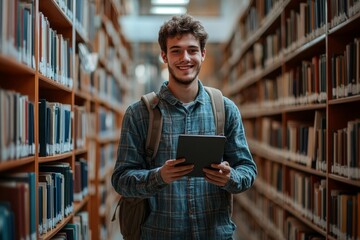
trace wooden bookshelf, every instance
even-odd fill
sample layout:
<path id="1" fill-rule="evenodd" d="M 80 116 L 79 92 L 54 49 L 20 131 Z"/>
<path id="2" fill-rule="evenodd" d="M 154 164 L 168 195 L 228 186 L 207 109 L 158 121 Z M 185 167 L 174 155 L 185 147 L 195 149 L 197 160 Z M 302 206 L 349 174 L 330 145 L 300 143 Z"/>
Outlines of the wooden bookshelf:
<path id="1" fill-rule="evenodd" d="M 258 167 L 259 174 L 253 188 L 248 192 L 236 196 L 234 216 L 235 222 L 245 219 L 238 230 L 237 235 L 255 239 L 301 239 L 291 235 L 295 228 L 302 234 L 308 233 L 313 235 L 305 239 L 339 239 L 347 237 L 359 238 L 360 206 L 359 170 L 360 166 L 359 148 L 360 88 L 360 55 L 358 26 L 360 22 L 360 1 L 322 0 L 284 0 L 270 1 L 250 0 L 247 9 L 241 14 L 229 40 L 224 46 L 224 57 L 221 68 L 223 92 L 237 104 L 241 112 L 250 148 Z M 260 220 L 267 219 L 273 231 L 267 231 L 268 227 Z M 281 220 L 273 218 L 278 211 L 283 212 Z M 254 210 L 261 208 L 260 214 Z M 259 232 L 258 236 L 249 233 Z"/>
<path id="2" fill-rule="evenodd" d="M 0 3 L 0 100 L 0 187 L 2 191 L 15 184 L 16 188 L 9 189 L 21 197 L 7 205 L 0 204 L 1 209 L 7 212 L 21 206 L 21 210 L 16 210 L 14 222 L 0 214 L 2 222 L 6 221 L 5 229 L 10 229 L 14 224 L 14 238 L 35 239 L 50 239 L 69 230 L 81 221 L 87 232 L 82 232 L 84 239 L 109 239 L 113 230 L 108 226 L 110 213 L 118 203 L 111 187 L 109 173 L 116 159 L 116 152 L 125 102 L 128 92 L 131 58 L 130 45 L 122 34 L 118 19 L 125 9 L 125 0 L 93 0 L 75 1 L 53 0 L 5 0 Z M 48 202 L 46 186 L 52 175 L 58 189 L 64 188 L 63 192 L 52 192 L 58 196 L 64 195 L 64 201 L 59 201 L 60 197 Z M 99 42 L 97 38 L 99 31 L 103 31 L 105 42 Z M 89 54 L 101 56 L 98 61 L 90 62 Z M 48 166 L 57 174 L 44 176 Z M 40 206 L 43 201 L 47 202 L 48 215 Z M 100 69 L 104 69 L 105 78 L 100 78 L 98 73 Z M 86 68 L 92 63 L 96 64 L 93 69 Z M 0 201 L 8 201 L 7 197 L 0 197 Z M 62 163 L 62 169 L 54 167 Z M 46 108 L 42 104 L 46 99 Z M 100 208 L 106 209 L 101 214 Z M 46 121 L 41 117 L 46 115 Z M 20 219 L 24 224 L 19 225 Z M 108 126 L 109 121 L 113 123 Z"/>

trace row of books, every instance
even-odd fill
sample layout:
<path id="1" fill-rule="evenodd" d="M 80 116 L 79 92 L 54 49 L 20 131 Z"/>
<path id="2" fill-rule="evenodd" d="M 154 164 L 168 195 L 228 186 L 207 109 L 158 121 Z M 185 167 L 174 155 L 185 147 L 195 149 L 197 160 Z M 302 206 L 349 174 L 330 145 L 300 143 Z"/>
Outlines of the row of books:
<path id="1" fill-rule="evenodd" d="M 76 1 L 75 4 L 75 10 L 76 8 L 75 17 L 75 27 L 77 31 L 78 32 L 84 37 L 86 41 L 95 39 L 94 38 L 96 26 L 95 28 L 95 20 L 96 16 L 95 11 L 95 4 L 93 1 L 87 0 L 82 0 L 80 1 Z"/>
<path id="2" fill-rule="evenodd" d="M 288 151 L 289 159 L 312 168 L 316 168 L 316 161 L 324 162 L 326 154 L 324 145 L 326 141 L 325 136 L 326 122 L 326 118 L 324 113 L 319 111 L 315 111 L 315 116 L 312 122 L 289 120 L 287 123 L 287 129 L 286 148 Z"/>
<path id="3" fill-rule="evenodd" d="M 85 0 L 75 1 L 75 6 L 72 1 L 68 0 L 55 0 L 55 2 L 69 21 L 74 25 L 77 32 L 83 37 L 85 37 L 85 41 L 93 39 L 95 28 L 95 3 L 89 0 Z M 74 13 L 74 6 L 76 10 Z"/>
<path id="4" fill-rule="evenodd" d="M 17 159 L 23 157 L 30 156 L 35 154 L 34 113 L 34 104 L 30 101 L 28 96 L 14 91 L 6 90 L 0 88 L 0 138 L 0 162 L 12 159 Z"/>
<path id="5" fill-rule="evenodd" d="M 279 0 L 257 0 L 255 4 L 256 4 L 256 9 L 257 9 L 260 22 L 264 21 L 264 17 L 265 18 L 272 13 L 270 12 L 275 8 L 279 6 L 283 1 Z"/>
<path id="6" fill-rule="evenodd" d="M 311 61 L 302 61 L 300 66 L 293 67 L 282 75 L 278 75 L 272 79 L 267 78 L 260 82 L 260 89 L 259 93 L 255 93 L 255 96 L 261 94 L 254 103 L 258 103 L 258 107 L 273 108 L 283 106 L 324 102 L 327 100 L 326 87 L 326 56 L 322 54 L 318 56 L 311 57 Z M 254 98 L 254 94 L 248 94 L 244 93 L 245 98 L 249 97 Z"/>
<path id="7" fill-rule="evenodd" d="M 338 189 L 334 189 L 330 191 L 330 197 L 329 201 L 330 209 L 330 219 L 329 223 L 330 233 L 338 239 L 359 239 L 360 235 L 359 223 L 360 217 L 360 193 L 358 192 L 347 190 Z"/>
<path id="8" fill-rule="evenodd" d="M 266 36 L 264 41 L 263 48 L 264 48 L 263 53 L 263 62 L 264 60 L 263 66 L 267 67 L 279 61 L 280 57 L 282 53 L 281 34 L 281 29 L 282 28 L 278 27 L 273 34 L 270 34 Z"/>
<path id="9" fill-rule="evenodd" d="M 110 21 L 105 21 L 105 28 L 101 28 L 97 30 L 95 34 L 94 47 L 94 51 L 97 52 L 101 63 L 106 70 L 114 75 L 114 77 L 120 80 L 123 78 L 123 70 L 120 66 L 122 65 L 122 61 L 128 60 L 128 55 L 124 48 L 123 44 L 119 35 Z"/>
<path id="10" fill-rule="evenodd" d="M 285 201 L 296 210 L 320 227 L 326 230 L 326 201 L 327 197 L 326 188 L 326 180 L 319 177 L 309 175 L 299 171 L 290 169 L 289 172 L 289 182 L 288 189 L 285 196 Z"/>
<path id="11" fill-rule="evenodd" d="M 60 231 L 56 233 L 54 237 L 51 238 L 54 240 L 77 240 L 90 239 L 91 233 L 90 234 L 89 221 L 89 213 L 85 211 L 82 211 L 78 213 L 73 217 L 73 223 L 67 223 Z"/>
<path id="12" fill-rule="evenodd" d="M 239 218 L 245 217 L 246 221 L 242 221 L 243 225 L 249 225 L 253 221 L 260 225 L 260 229 L 267 231 L 266 238 L 260 238 L 263 239 L 267 239 L 271 236 L 271 239 L 294 239 L 299 240 L 308 239 L 317 240 L 326 238 L 314 230 L 303 223 L 298 219 L 290 214 L 285 212 L 285 210 L 278 205 L 281 201 L 275 203 L 275 202 L 257 191 L 249 190 L 243 194 L 235 197 L 234 205 L 234 209 L 236 209 L 236 216 Z M 247 206 L 254 203 L 255 208 L 247 208 Z M 245 226 L 245 229 L 249 227 L 251 232 L 255 231 L 255 229 L 251 231 L 251 226 Z M 239 213 L 242 216 L 238 217 Z M 256 232 L 260 231 L 257 228 Z"/>
<path id="13" fill-rule="evenodd" d="M 40 12 L 39 15 L 39 71 L 45 76 L 52 79 L 57 82 L 66 86 L 72 89 L 73 83 L 73 57 L 72 59 L 73 49 L 72 44 L 70 39 L 66 37 L 55 29 L 50 28 L 50 22 L 44 14 Z"/>
<path id="14" fill-rule="evenodd" d="M 331 69 L 332 89 L 332 93 L 333 99 L 346 97 L 354 95 L 360 94 L 360 38 L 355 38 L 354 41 L 347 44 L 344 51 L 337 53 L 333 53 L 331 57 Z"/>
<path id="15" fill-rule="evenodd" d="M 39 104 L 39 127 L 39 146 L 39 156 L 42 157 L 68 152 L 73 150 L 72 121 L 72 116 L 71 105 L 62 103 L 54 102 L 49 102 L 45 99 L 40 99 Z"/>
<path id="16" fill-rule="evenodd" d="M 326 230 L 326 220 L 328 217 L 326 214 L 326 198 L 327 200 L 326 180 L 323 178 L 290 168 L 284 174 L 284 168 L 278 163 L 270 161 L 265 161 L 258 157 L 255 158 L 259 170 L 259 174 L 255 184 L 256 190 L 257 191 L 276 201 L 280 204 L 285 203 L 290 207 L 301 215 L 321 228 Z"/>
<path id="17" fill-rule="evenodd" d="M 18 172 L 20 173 L 8 174 L 4 174 L 0 176 L 0 199 L 0 239 L 36 239 L 36 201 L 35 197 L 36 193 L 36 176 L 34 172 Z"/>
<path id="18" fill-rule="evenodd" d="M 353 179 L 360 179 L 360 120 L 358 119 L 352 121 L 348 121 L 347 126 L 338 130 L 334 130 L 332 134 L 333 152 L 333 158 L 331 168 L 332 173 L 347 177 Z"/>
<path id="19" fill-rule="evenodd" d="M 88 194 L 89 190 L 88 183 L 89 183 L 88 176 L 88 162 L 85 158 L 80 158 L 75 161 L 75 165 L 74 170 L 75 168 L 74 183 L 74 200 L 76 201 L 80 201 L 85 198 Z"/>
<path id="20" fill-rule="evenodd" d="M 360 194 L 354 191 L 338 188 L 330 190 L 330 208 L 329 216 L 327 216 L 327 208 L 326 197 L 327 191 L 326 180 L 322 178 L 295 170 L 290 169 L 286 186 L 283 186 L 287 189 L 279 189 L 279 181 L 284 181 L 282 168 L 276 163 L 268 161 L 261 161 L 261 159 L 257 161 L 259 169 L 259 177 L 255 186 L 256 192 L 262 192 L 268 196 L 267 192 L 272 188 L 279 192 L 273 196 L 279 196 L 277 199 L 284 200 L 290 206 L 302 215 L 320 227 L 326 230 L 326 219 L 329 218 L 330 226 L 330 233 L 341 239 L 355 239 L 359 237 L 360 233 L 357 220 L 359 215 Z M 255 196 L 253 202 L 259 202 L 259 196 Z M 277 197 L 271 197 L 272 200 Z M 264 209 L 262 212 L 267 213 Z M 267 197 L 265 201 L 269 201 Z M 287 195 L 283 194 L 284 191 Z"/>
<path id="21" fill-rule="evenodd" d="M 116 114 L 112 111 L 108 110 L 105 108 L 101 106 L 99 107 L 98 116 L 99 116 L 98 121 L 98 127 L 99 131 L 98 134 L 100 138 L 108 138 L 119 137 L 114 135 L 115 134 L 116 134 L 118 129 L 116 119 Z"/>
<path id="22" fill-rule="evenodd" d="M 122 90 L 119 84 L 119 83 L 113 75 L 109 74 L 102 68 L 98 68 L 96 71 L 95 76 L 95 80 L 98 84 L 97 85 L 96 91 L 98 94 L 99 98 L 103 100 L 104 101 L 111 102 L 115 104 L 121 104 L 122 102 L 122 96 L 123 98 Z"/>
<path id="23" fill-rule="evenodd" d="M 268 233 L 269 234 L 273 233 L 272 232 L 272 231 L 267 232 L 266 229 L 262 228 L 258 221 L 255 221 L 254 217 L 251 214 L 248 210 L 249 208 L 244 207 L 244 205 L 238 204 L 238 203 L 234 201 L 233 208 L 235 214 L 233 214 L 232 219 L 237 226 L 237 230 L 234 234 L 234 238 L 237 239 L 245 238 L 246 239 L 269 239 Z M 281 240 L 281 238 L 274 238 L 272 239 L 277 239 Z"/>
<path id="24" fill-rule="evenodd" d="M 280 74 L 271 78 L 266 78 L 259 82 L 259 91 L 256 85 L 248 87 L 246 91 L 242 93 L 241 101 L 243 113 L 249 113 L 258 111 L 260 109 L 266 109 L 277 108 L 282 106 L 297 105 L 302 105 L 314 103 L 322 103 L 327 101 L 326 85 L 326 56 L 322 53 L 321 55 L 312 57 L 310 61 L 302 61 L 300 66 L 293 67 L 282 75 Z M 236 96 L 232 99 L 237 103 Z"/>
<path id="25" fill-rule="evenodd" d="M 262 24 L 267 21 L 265 21 L 266 17 L 269 16 L 273 15 L 273 12 L 279 9 L 279 7 L 283 5 L 284 1 L 282 0 L 268 0 L 264 1 L 259 0 L 255 1 L 254 0 L 254 5 L 250 7 L 249 13 L 246 17 L 246 18 L 241 28 L 243 39 L 245 39 L 253 33 L 262 26 Z"/>
<path id="26" fill-rule="evenodd" d="M 120 59 L 118 56 L 110 56 L 110 60 L 106 61 L 106 67 L 97 67 L 93 69 L 87 69 L 90 64 L 88 62 L 92 60 L 92 65 L 95 65 L 97 60 L 95 60 L 91 53 L 85 54 L 80 54 L 80 43 L 79 45 L 79 52 L 75 56 L 75 68 L 74 85 L 75 89 L 81 91 L 85 93 L 89 93 L 94 96 L 99 97 L 102 101 L 111 103 L 111 107 L 112 106 L 116 108 L 123 102 L 123 92 L 126 84 L 126 80 L 124 79 L 124 75 L 122 71 Z M 111 55 L 115 54 L 114 48 L 110 47 L 111 50 L 109 54 Z M 97 59 L 97 54 L 95 57 Z"/>
<path id="27" fill-rule="evenodd" d="M 267 88 L 268 91 L 276 92 L 272 94 L 279 97 L 274 102 L 274 106 L 301 104 L 318 103 L 325 102 L 327 98 L 326 89 L 326 57 L 323 53 L 322 55 L 312 57 L 310 61 L 302 61 L 300 65 L 290 69 L 289 71 L 285 72 L 282 78 L 280 77 L 276 78 L 276 83 L 273 84 L 274 88 Z"/>
<path id="28" fill-rule="evenodd" d="M 11 1 L 3 0 L 0 3 L 0 54 L 11 56 L 20 62 L 24 63 L 35 70 L 34 45 L 34 35 L 35 17 L 34 0 L 15 0 Z"/>
<path id="29" fill-rule="evenodd" d="M 303 2 L 299 3 L 299 7 L 290 10 L 289 18 L 286 18 L 286 48 L 285 52 L 289 52 L 299 47 L 305 43 L 319 36 L 325 32 L 326 16 L 326 0 L 308 0 L 307 2 Z"/>
<path id="30" fill-rule="evenodd" d="M 281 239 L 285 240 L 284 234 L 284 230 L 285 210 L 273 201 L 266 197 L 261 193 L 255 190 L 255 188 L 251 188 L 242 194 L 235 197 L 238 201 L 239 197 L 244 206 L 253 204 L 255 207 L 251 209 L 252 215 L 256 216 L 254 220 L 259 221 L 263 221 L 262 225 L 266 226 L 266 228 L 272 230 L 272 236 L 277 237 L 274 239 Z"/>
<path id="31" fill-rule="evenodd" d="M 300 221 L 295 217 L 294 217 L 289 216 L 285 221 L 285 234 L 286 239 L 299 240 L 304 240 L 302 239 L 311 240 L 325 240 L 326 238 L 315 231 Z"/>
<path id="32" fill-rule="evenodd" d="M 101 146 L 100 151 L 99 167 L 98 171 L 100 179 L 101 178 L 105 178 L 110 171 L 114 168 L 116 160 L 117 151 L 117 147 L 115 144 L 111 143 L 112 144 L 108 144 Z"/>
<path id="33" fill-rule="evenodd" d="M 73 170 L 71 168 L 69 163 L 65 162 L 54 162 L 56 163 L 43 164 L 39 165 L 38 193 L 39 197 L 38 201 L 39 203 L 38 209 L 39 215 L 39 224 L 38 228 L 40 236 L 45 233 L 56 227 L 56 225 L 73 212 L 74 190 Z"/>
<path id="34" fill-rule="evenodd" d="M 97 94 L 95 86 L 95 81 L 94 76 L 96 72 L 94 72 L 94 68 L 97 69 L 97 59 L 95 59 L 97 55 L 90 53 L 89 49 L 83 44 L 78 44 L 78 53 L 75 54 L 75 61 L 74 84 L 74 89 L 81 92 L 85 93 L 89 93 L 93 95 Z"/>
<path id="35" fill-rule="evenodd" d="M 73 5 L 72 1 L 68 0 L 55 0 L 55 2 L 61 10 L 66 17 L 67 17 L 70 22 L 73 22 L 73 13 L 74 13 L 73 9 Z"/>
<path id="36" fill-rule="evenodd" d="M 284 168 L 277 162 L 267 161 L 258 155 L 254 155 L 254 159 L 257 165 L 258 169 L 258 177 L 255 182 L 256 188 L 268 195 L 273 197 L 275 199 L 283 199 L 283 196 L 279 194 L 281 194 L 285 185 L 283 178 L 285 176 L 284 172 Z"/>
<path id="37" fill-rule="evenodd" d="M 320 111 L 315 111 L 314 122 L 299 121 L 287 120 L 286 141 L 286 145 L 285 150 L 282 144 L 282 126 L 280 122 L 269 118 L 263 118 L 260 125 L 256 125 L 248 121 L 244 121 L 249 137 L 253 139 L 249 142 L 258 142 L 256 147 L 262 151 L 267 151 L 290 161 L 298 163 L 321 171 L 326 172 L 326 121 L 325 114 Z M 332 173 L 354 179 L 360 179 L 359 155 L 360 123 L 357 119 L 347 123 L 347 127 L 336 130 L 332 132 L 333 150 L 331 168 Z M 259 142 L 256 140 L 260 133 Z"/>
<path id="38" fill-rule="evenodd" d="M 288 106 L 286 105 L 317 103 L 325 102 L 327 98 L 326 63 L 326 54 L 319 54 L 321 55 L 316 55 L 309 59 L 301 61 L 298 65 L 293 66 L 281 75 L 271 78 L 267 78 L 259 83 L 262 90 L 264 90 L 264 94 L 258 97 L 260 106 L 265 104 L 267 107 Z M 260 64 L 255 62 L 263 62 L 256 59 L 263 59 L 263 46 L 258 44 L 254 47 L 254 51 L 258 51 L 257 57 L 253 55 L 252 51 L 248 51 L 230 76 L 234 83 L 238 81 L 245 81 L 249 78 L 256 78 L 257 75 L 261 76 L 262 72 L 262 67 L 256 66 Z M 243 93 L 247 96 L 254 98 L 253 94 L 249 94 Z M 276 56 L 269 59 L 271 61 L 276 60 Z M 266 96 L 273 96 L 273 98 L 268 99 Z M 236 78 L 240 75 L 240 79 Z"/>
<path id="39" fill-rule="evenodd" d="M 75 105 L 74 108 L 74 144 L 75 149 L 82 149 L 86 148 L 86 142 L 88 135 L 89 125 L 91 120 L 90 113 L 88 113 L 85 106 L 79 106 Z"/>
<path id="40" fill-rule="evenodd" d="M 257 146 L 256 149 L 260 152 L 267 151 L 286 160 L 300 164 L 315 169 L 322 171 L 326 171 L 326 167 L 324 164 L 326 161 L 326 118 L 324 113 L 320 111 L 315 111 L 315 116 L 312 122 L 288 120 L 286 124 L 286 134 L 284 135 L 281 122 L 267 117 L 261 119 L 260 124 L 254 124 L 248 121 L 245 121 L 249 134 L 247 134 L 251 139 L 250 143 Z M 283 137 L 285 137 L 285 146 L 283 146 Z"/>
<path id="41" fill-rule="evenodd" d="M 360 12 L 360 1 L 358 0 L 330 0 L 330 5 L 329 18 L 331 19 L 330 23 L 330 27 L 332 28 L 336 26 Z"/>

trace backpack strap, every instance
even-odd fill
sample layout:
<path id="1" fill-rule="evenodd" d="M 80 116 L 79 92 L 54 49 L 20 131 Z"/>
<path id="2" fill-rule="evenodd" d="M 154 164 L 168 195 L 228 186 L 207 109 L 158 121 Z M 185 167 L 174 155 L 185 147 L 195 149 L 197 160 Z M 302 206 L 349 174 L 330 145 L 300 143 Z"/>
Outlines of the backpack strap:
<path id="1" fill-rule="evenodd" d="M 154 165 L 154 159 L 157 153 L 162 131 L 162 124 L 163 122 L 161 113 L 157 105 L 159 101 L 159 99 L 155 92 L 151 92 L 147 94 L 146 94 L 141 97 L 141 99 L 145 104 L 148 110 L 149 114 L 149 123 L 147 136 L 146 143 L 146 154 L 147 162 L 152 164 L 150 166 Z"/>
<path id="2" fill-rule="evenodd" d="M 157 106 L 159 99 L 155 92 L 151 92 L 144 95 L 140 98 L 145 104 L 148 110 L 149 114 L 149 123 L 146 142 L 146 159 L 147 163 L 150 163 L 150 167 L 154 165 L 154 159 L 157 153 L 158 148 L 161 136 L 162 128 L 162 116 L 160 110 Z M 143 199 L 139 198 L 128 198 L 120 197 L 111 219 L 112 222 L 116 220 L 116 212 L 118 208 L 123 203 L 121 202 L 127 201 L 127 207 L 131 205 L 131 204 L 136 207 L 143 207 L 143 205 L 137 205 L 138 203 L 142 203 Z M 122 221 L 120 220 L 122 216 L 119 209 L 119 218 L 120 226 Z"/>
<path id="3" fill-rule="evenodd" d="M 205 89 L 208 93 L 211 99 L 212 103 L 213 115 L 214 113 L 216 128 L 216 134 L 219 135 L 224 135 L 225 117 L 225 110 L 223 97 L 222 92 L 218 89 L 210 87 L 204 86 Z"/>

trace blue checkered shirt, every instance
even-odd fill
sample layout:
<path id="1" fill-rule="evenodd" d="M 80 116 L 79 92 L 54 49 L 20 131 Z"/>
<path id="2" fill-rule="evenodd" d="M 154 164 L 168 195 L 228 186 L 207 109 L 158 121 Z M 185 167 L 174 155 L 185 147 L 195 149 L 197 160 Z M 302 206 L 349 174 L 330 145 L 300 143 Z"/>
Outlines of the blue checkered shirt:
<path id="1" fill-rule="evenodd" d="M 123 119 L 117 160 L 112 177 L 112 183 L 116 191 L 123 196 L 130 197 L 145 197 L 149 198 L 150 213 L 146 221 L 141 228 L 142 239 L 171 240 L 179 239 L 183 240 L 190 239 L 231 239 L 236 226 L 231 220 L 231 211 L 230 194 L 240 193 L 251 187 L 257 174 L 256 166 L 253 160 L 246 141 L 244 129 L 238 108 L 232 101 L 224 97 L 226 120 L 224 132 L 227 139 L 224 152 L 223 160 L 228 161 L 232 168 L 230 181 L 223 188 L 209 183 L 202 178 L 186 177 L 167 185 L 162 179 L 159 170 L 166 160 L 176 158 L 176 151 L 179 134 L 189 134 L 212 135 L 216 133 L 215 123 L 212 111 L 211 99 L 199 80 L 199 92 L 191 108 L 186 109 L 178 99 L 173 96 L 167 86 L 168 82 L 164 83 L 158 93 L 160 100 L 158 105 L 163 116 L 163 123 L 161 139 L 154 165 L 148 169 L 146 161 L 145 144 L 147 132 L 149 115 L 145 105 L 141 100 L 128 107 Z"/>

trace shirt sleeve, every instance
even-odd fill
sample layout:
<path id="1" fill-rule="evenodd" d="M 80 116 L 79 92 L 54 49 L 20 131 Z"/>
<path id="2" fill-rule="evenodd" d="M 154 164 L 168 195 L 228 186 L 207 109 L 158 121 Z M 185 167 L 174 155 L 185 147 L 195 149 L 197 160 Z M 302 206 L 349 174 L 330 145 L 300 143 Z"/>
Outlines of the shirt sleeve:
<path id="1" fill-rule="evenodd" d="M 257 173 L 257 168 L 250 151 L 247 142 L 245 133 L 244 128 L 241 117 L 240 112 L 235 104 L 229 99 L 225 98 L 226 123 L 225 126 L 225 134 L 227 138 L 227 142 L 225 147 L 224 160 L 229 162 L 230 166 L 232 167 L 230 180 L 228 182 L 223 188 L 231 193 L 239 193 L 244 191 L 250 188 L 253 184 L 255 180 Z"/>
<path id="2" fill-rule="evenodd" d="M 168 185 L 162 180 L 160 173 L 159 168 L 149 169 L 149 165 L 146 161 L 145 148 L 145 138 L 147 131 L 148 121 L 149 117 L 145 105 L 139 103 L 128 108 L 123 118 L 121 134 L 117 154 L 117 159 L 112 176 L 112 184 L 115 190 L 121 195 L 127 197 L 150 197 Z"/>

